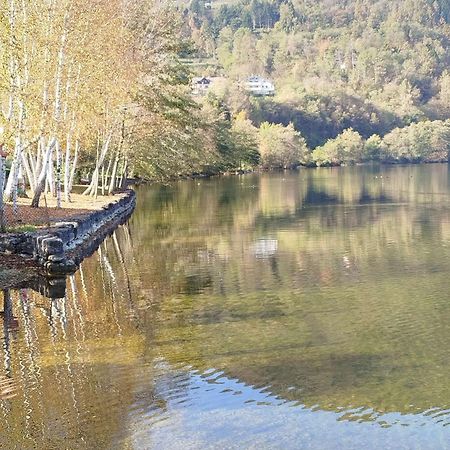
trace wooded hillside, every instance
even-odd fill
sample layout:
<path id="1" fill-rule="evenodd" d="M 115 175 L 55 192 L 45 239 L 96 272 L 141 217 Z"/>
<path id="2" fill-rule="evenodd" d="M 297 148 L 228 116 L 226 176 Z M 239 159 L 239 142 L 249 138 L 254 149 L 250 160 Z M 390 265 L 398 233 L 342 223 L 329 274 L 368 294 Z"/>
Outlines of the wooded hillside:
<path id="1" fill-rule="evenodd" d="M 310 147 L 320 146 L 350 127 L 366 139 L 375 134 L 382 137 L 395 128 L 426 120 L 448 120 L 450 108 L 450 25 L 450 3 L 445 0 L 349 0 L 345 1 L 327 0 L 310 1 L 294 0 L 281 1 L 259 0 L 209 3 L 193 0 L 183 11 L 186 34 L 195 42 L 197 62 L 208 61 L 207 65 L 196 65 L 197 72 L 221 74 L 230 81 L 223 98 L 235 114 L 244 109 L 257 127 L 265 121 L 287 125 L 291 123 L 306 139 Z M 237 81 L 251 74 L 260 74 L 274 81 L 277 91 L 275 98 L 252 98 L 237 88 Z"/>

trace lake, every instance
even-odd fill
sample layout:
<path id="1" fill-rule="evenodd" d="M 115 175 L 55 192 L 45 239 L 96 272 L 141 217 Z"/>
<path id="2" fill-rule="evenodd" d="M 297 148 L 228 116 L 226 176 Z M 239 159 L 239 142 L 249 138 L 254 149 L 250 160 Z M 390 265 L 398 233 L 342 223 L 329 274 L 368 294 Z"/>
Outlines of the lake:
<path id="1" fill-rule="evenodd" d="M 3 317 L 0 363 L 0 448 L 38 449 L 364 449 L 450 449 L 450 171 L 448 165 L 379 166 L 308 169 L 290 172 L 254 174 L 177 182 L 168 186 L 154 185 L 137 187 L 137 208 L 129 223 L 117 229 L 67 282 L 65 298 L 48 299 L 30 289 L 2 293 L 10 307 Z"/>

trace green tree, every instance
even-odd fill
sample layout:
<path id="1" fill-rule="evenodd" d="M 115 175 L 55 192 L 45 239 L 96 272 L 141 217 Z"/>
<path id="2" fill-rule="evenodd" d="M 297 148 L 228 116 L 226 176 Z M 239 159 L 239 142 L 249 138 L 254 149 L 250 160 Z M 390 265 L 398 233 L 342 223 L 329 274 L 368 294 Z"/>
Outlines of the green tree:
<path id="1" fill-rule="evenodd" d="M 439 80 L 439 98 L 443 105 L 447 107 L 450 107 L 450 72 L 446 71 L 442 74 L 442 75 Z"/>
<path id="2" fill-rule="evenodd" d="M 288 32 L 292 32 L 296 28 L 298 21 L 295 9 L 291 1 L 286 1 L 288 2 L 280 4 L 280 16 L 279 20 L 277 24 L 283 31 Z"/>
<path id="3" fill-rule="evenodd" d="M 265 122 L 259 127 L 259 149 L 261 157 L 261 166 L 266 169 L 287 168 L 292 168 L 309 162 L 309 151 L 305 140 L 300 133 L 295 130 L 291 123 L 286 127 L 280 124 L 272 124 Z"/>
<path id="4" fill-rule="evenodd" d="M 258 148 L 258 130 L 246 116 L 245 112 L 241 111 L 236 117 L 233 122 L 231 130 L 234 149 L 234 158 L 237 163 L 237 167 L 240 169 L 250 169 L 258 165 L 260 161 L 260 156 Z"/>
<path id="5" fill-rule="evenodd" d="M 351 129 L 347 129 L 334 139 L 328 141 L 321 147 L 316 148 L 311 156 L 318 166 L 329 165 L 352 164 L 362 161 L 364 152 L 364 142 L 359 133 Z"/>
<path id="6" fill-rule="evenodd" d="M 450 121 L 423 121 L 404 128 L 399 128 L 386 135 L 383 140 L 383 160 L 394 162 L 420 162 L 424 161 L 428 162 L 447 161 L 450 148 Z"/>
<path id="7" fill-rule="evenodd" d="M 367 139 L 364 145 L 364 152 L 363 159 L 370 161 L 376 161 L 381 158 L 382 150 L 382 145 L 383 145 L 381 137 L 375 134 Z"/>

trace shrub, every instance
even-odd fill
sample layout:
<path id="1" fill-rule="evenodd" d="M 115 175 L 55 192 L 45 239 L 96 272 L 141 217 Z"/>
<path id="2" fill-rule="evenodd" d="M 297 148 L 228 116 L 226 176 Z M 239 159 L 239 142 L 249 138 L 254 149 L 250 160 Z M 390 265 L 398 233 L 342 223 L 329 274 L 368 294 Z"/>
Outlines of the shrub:
<path id="1" fill-rule="evenodd" d="M 445 121 L 425 121 L 413 124 L 407 127 L 395 129 L 384 137 L 383 142 L 383 146 L 381 158 L 385 161 L 396 162 L 430 162 L 447 161 L 450 147 L 450 120 Z"/>
<path id="2" fill-rule="evenodd" d="M 292 124 L 285 126 L 278 124 L 272 124 L 265 122 L 261 124 L 259 131 L 259 149 L 261 157 L 261 166 L 266 169 L 283 168 L 292 168 L 309 162 L 309 152 L 305 140 L 300 133 L 295 130 Z"/>
<path id="3" fill-rule="evenodd" d="M 328 141 L 322 146 L 315 149 L 312 155 L 312 157 L 318 166 L 329 165 L 352 164 L 362 161 L 364 152 L 364 142 L 360 134 L 352 129 L 347 129 L 335 138 Z"/>

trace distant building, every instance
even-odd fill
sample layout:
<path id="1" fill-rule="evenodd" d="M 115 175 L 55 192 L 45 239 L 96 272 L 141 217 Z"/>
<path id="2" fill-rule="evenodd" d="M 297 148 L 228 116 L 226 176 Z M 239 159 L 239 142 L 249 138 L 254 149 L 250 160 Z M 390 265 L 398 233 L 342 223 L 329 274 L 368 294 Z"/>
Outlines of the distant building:
<path id="1" fill-rule="evenodd" d="M 255 76 L 251 75 L 244 83 L 244 88 L 249 92 L 254 95 L 261 96 L 269 96 L 275 94 L 275 87 L 271 81 L 259 76 Z"/>
<path id="2" fill-rule="evenodd" d="M 253 95 L 258 96 L 270 96 L 275 94 L 275 87 L 271 81 L 260 76 L 249 76 L 241 85 L 244 89 Z M 224 82 L 226 83 L 227 79 L 223 77 L 194 77 L 191 82 L 192 92 L 193 95 L 200 96 L 205 95 L 209 91 L 213 84 L 219 86 L 223 86 Z"/>
<path id="3" fill-rule="evenodd" d="M 211 85 L 212 81 L 210 78 L 204 77 L 194 77 L 192 81 L 192 93 L 195 95 L 204 95 L 207 91 Z"/>

